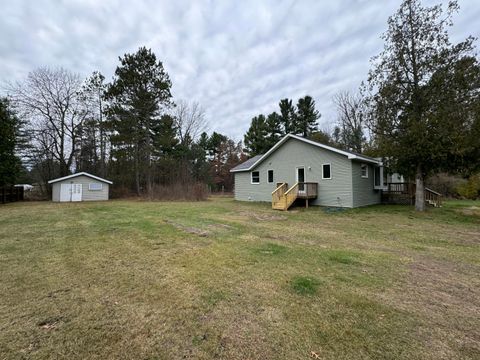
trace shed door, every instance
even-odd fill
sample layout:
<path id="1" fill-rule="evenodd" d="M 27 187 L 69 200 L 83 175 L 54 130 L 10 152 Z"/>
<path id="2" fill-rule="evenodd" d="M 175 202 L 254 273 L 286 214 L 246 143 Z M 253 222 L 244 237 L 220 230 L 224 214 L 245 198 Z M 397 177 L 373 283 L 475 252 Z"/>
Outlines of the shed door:
<path id="1" fill-rule="evenodd" d="M 63 202 L 77 202 L 82 200 L 82 184 L 78 184 L 72 183 L 70 184 L 61 184 L 60 195 L 60 201 Z"/>

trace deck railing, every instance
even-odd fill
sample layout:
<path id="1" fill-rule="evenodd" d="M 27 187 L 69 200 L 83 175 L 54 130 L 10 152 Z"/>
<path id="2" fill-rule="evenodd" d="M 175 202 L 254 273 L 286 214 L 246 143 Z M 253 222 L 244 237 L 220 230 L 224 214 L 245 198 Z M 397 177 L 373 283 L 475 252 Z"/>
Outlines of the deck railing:
<path id="1" fill-rule="evenodd" d="M 287 183 L 279 183 L 281 184 L 277 184 L 277 188 L 272 192 L 272 205 L 278 204 L 283 198 L 286 191 L 288 190 Z"/>
<path id="2" fill-rule="evenodd" d="M 287 210 L 293 203 L 297 198 L 298 197 L 299 187 L 299 183 L 297 182 L 289 189 L 285 192 L 285 210 Z"/>
<path id="3" fill-rule="evenodd" d="M 384 200 L 388 203 L 408 203 L 412 205 L 415 203 L 416 187 L 416 183 L 401 182 L 403 183 L 388 183 L 386 191 L 384 193 Z M 436 207 L 441 206 L 442 198 L 441 194 L 429 188 L 425 187 L 424 192 L 425 202 L 429 205 Z"/>
<path id="4" fill-rule="evenodd" d="M 303 198 L 316 198 L 318 194 L 318 183 L 312 182 L 298 182 L 299 186 L 298 197 Z"/>

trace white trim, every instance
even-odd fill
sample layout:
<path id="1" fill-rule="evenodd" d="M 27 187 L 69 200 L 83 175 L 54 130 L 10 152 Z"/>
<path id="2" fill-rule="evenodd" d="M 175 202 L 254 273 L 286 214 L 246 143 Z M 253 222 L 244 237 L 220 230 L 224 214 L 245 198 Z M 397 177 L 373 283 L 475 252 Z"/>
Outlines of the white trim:
<path id="1" fill-rule="evenodd" d="M 85 172 L 82 172 L 78 173 L 66 176 L 48 181 L 48 184 L 50 184 L 61 181 L 76 177 L 81 176 L 86 176 L 109 184 L 113 184 L 113 182 L 99 177 L 93 175 Z"/>
<path id="2" fill-rule="evenodd" d="M 331 163 L 326 163 L 322 164 L 322 169 L 321 167 L 322 175 L 322 180 L 328 180 L 332 179 L 332 168 Z M 330 177 L 324 177 L 324 166 L 327 165 L 328 165 L 330 169 Z"/>
<path id="3" fill-rule="evenodd" d="M 374 178 L 374 189 L 377 190 L 386 190 L 386 186 L 384 186 L 384 167 L 382 166 L 378 166 L 380 167 L 374 167 L 374 174 L 373 172 Z M 378 168 L 380 173 L 380 178 L 379 185 L 377 185 L 375 184 L 377 179 L 376 172 L 375 170 Z"/>
<path id="4" fill-rule="evenodd" d="M 287 134 L 279 141 L 268 151 L 254 163 L 248 168 L 235 170 L 230 170 L 230 172 L 238 172 L 249 171 L 256 167 L 260 163 L 272 153 L 285 142 L 290 138 L 296 139 L 305 143 L 319 147 L 342 155 L 347 156 L 348 159 L 353 160 L 358 160 L 378 165 L 382 165 L 382 162 L 378 160 L 365 157 L 341 150 L 334 148 L 330 146 L 315 142 L 293 134 Z"/>
<path id="5" fill-rule="evenodd" d="M 295 176 L 296 182 L 299 182 L 298 175 L 298 169 L 303 168 L 304 170 L 304 181 L 302 182 L 306 182 L 306 170 L 305 172 L 306 167 L 303 165 L 299 165 L 301 166 L 296 166 L 295 169 Z"/>
<path id="6" fill-rule="evenodd" d="M 101 182 L 99 183 L 92 182 L 88 184 L 88 190 L 91 191 L 102 191 L 103 189 L 103 184 Z M 98 188 L 92 188 L 92 185 L 100 185 L 100 187 Z"/>
<path id="7" fill-rule="evenodd" d="M 258 185 L 260 184 L 260 171 L 256 170 L 255 171 L 251 171 L 250 173 L 251 183 L 253 185 Z M 257 182 L 253 182 L 253 173 L 256 172 L 258 173 L 258 179 L 259 181 Z"/>
<path id="8" fill-rule="evenodd" d="M 306 167 L 303 165 L 299 166 L 298 165 L 295 169 L 295 178 L 297 183 L 299 182 L 298 175 L 298 170 L 303 168 L 304 178 L 303 182 L 306 182 Z M 303 194 L 304 192 L 305 194 L 305 187 L 303 187 L 303 190 L 300 190 L 299 188 L 298 192 Z"/>
<path id="9" fill-rule="evenodd" d="M 361 170 L 361 177 L 364 178 L 368 178 L 369 176 L 369 169 L 368 164 L 362 163 L 360 164 Z M 361 167 L 365 166 L 366 168 L 366 175 L 363 175 L 363 168 Z"/>
<path id="10" fill-rule="evenodd" d="M 271 184 L 275 182 L 274 180 L 274 176 L 275 174 L 274 169 L 267 169 L 267 183 Z M 269 178 L 269 172 L 272 171 L 272 180 L 270 183 Z"/>

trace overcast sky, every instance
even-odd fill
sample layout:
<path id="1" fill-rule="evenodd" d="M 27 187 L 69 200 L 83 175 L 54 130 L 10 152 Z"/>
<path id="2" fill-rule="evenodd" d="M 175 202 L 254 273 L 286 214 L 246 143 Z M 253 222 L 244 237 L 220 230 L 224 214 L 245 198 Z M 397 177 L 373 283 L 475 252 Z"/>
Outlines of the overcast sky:
<path id="1" fill-rule="evenodd" d="M 99 70 L 110 80 L 118 63 L 118 57 L 126 52 L 133 52 L 144 45 L 153 49 L 172 79 L 174 100 L 198 101 L 206 111 L 210 129 L 226 134 L 238 140 L 242 139 L 253 116 L 277 110 L 279 100 L 286 97 L 296 99 L 306 94 L 313 96 L 322 115 L 320 122 L 322 128 L 329 128 L 335 119 L 335 110 L 331 96 L 342 90 L 354 91 L 365 78 L 369 68 L 369 59 L 382 49 L 381 33 L 385 31 L 387 18 L 397 9 L 400 0 L 272 1 L 253 0 L 249 1 L 185 1 L 181 0 L 145 1 L 81 0 L 55 1 L 0 0 L 1 17 L 0 26 L 0 82 L 21 79 L 38 66 L 61 66 L 87 77 L 93 70 Z M 452 41 L 459 41 L 469 35 L 480 37 L 480 0 L 459 0 L 461 9 L 454 19 L 455 24 L 450 32 Z M 425 1 L 431 4 L 439 1 Z"/>

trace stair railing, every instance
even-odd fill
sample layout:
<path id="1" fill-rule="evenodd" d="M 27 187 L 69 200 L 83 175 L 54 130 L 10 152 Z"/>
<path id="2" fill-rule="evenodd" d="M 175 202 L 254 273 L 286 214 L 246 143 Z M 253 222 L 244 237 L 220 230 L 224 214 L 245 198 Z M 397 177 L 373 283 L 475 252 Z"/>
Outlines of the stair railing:
<path id="1" fill-rule="evenodd" d="M 283 197 L 288 188 L 287 183 L 281 183 L 272 193 L 272 206 L 273 206 L 282 200 Z"/>

